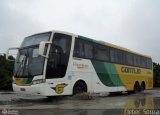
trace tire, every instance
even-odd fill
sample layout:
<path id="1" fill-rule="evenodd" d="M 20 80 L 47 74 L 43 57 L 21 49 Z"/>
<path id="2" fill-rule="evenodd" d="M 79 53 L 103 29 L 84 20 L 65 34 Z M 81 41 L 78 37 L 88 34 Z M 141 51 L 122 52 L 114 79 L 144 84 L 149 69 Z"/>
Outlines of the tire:
<path id="1" fill-rule="evenodd" d="M 140 87 L 139 82 L 136 82 L 134 86 L 134 93 L 137 93 L 141 91 L 141 85 Z"/>
<path id="2" fill-rule="evenodd" d="M 87 92 L 87 87 L 85 83 L 86 82 L 78 81 L 74 86 L 73 91 L 73 95 L 79 94 L 85 92 Z"/>
<path id="3" fill-rule="evenodd" d="M 145 89 L 145 82 L 142 82 L 141 85 L 141 90 L 144 91 Z"/>

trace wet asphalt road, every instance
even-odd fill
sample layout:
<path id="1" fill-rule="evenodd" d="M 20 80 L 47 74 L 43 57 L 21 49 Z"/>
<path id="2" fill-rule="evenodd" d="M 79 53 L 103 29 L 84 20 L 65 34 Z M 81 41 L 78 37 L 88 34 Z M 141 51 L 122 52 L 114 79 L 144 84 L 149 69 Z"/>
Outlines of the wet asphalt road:
<path id="1" fill-rule="evenodd" d="M 98 114 L 102 115 L 111 114 L 132 114 L 137 112 L 137 114 L 146 114 L 158 112 L 159 112 L 160 115 L 160 88 L 155 88 L 152 90 L 147 90 L 143 92 L 141 92 L 137 94 L 129 94 L 125 93 L 116 95 L 108 95 L 92 96 L 92 99 L 88 99 L 88 95 L 85 94 L 76 96 L 68 96 L 64 97 L 54 98 L 52 100 L 48 100 L 46 97 L 40 96 L 27 95 L 14 93 L 12 92 L 0 92 L 0 110 L 1 108 L 0 114 L 5 113 L 9 114 L 28 115 L 36 115 L 34 114 L 41 115 L 46 115 L 50 114 L 55 115 L 59 114 L 61 115 L 65 114 L 66 115 L 94 115 Z M 131 111 L 134 110 L 136 111 Z"/>

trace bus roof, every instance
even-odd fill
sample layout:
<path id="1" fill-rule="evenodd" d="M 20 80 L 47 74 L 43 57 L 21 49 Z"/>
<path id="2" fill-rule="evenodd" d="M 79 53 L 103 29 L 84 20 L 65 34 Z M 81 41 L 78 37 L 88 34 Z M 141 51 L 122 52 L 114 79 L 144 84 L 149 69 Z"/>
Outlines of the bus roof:
<path id="1" fill-rule="evenodd" d="M 102 44 L 112 47 L 118 49 L 132 53 L 145 57 L 151 58 L 151 56 L 146 55 L 138 53 L 124 47 L 119 46 L 109 43 L 103 41 L 99 41 L 97 42 L 102 42 Z"/>

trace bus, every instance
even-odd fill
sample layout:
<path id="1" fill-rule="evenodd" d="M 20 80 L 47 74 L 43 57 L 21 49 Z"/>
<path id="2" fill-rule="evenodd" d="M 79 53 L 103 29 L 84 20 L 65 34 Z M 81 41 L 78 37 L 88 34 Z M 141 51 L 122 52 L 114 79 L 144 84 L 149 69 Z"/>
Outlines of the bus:
<path id="1" fill-rule="evenodd" d="M 10 54 L 11 50 L 17 50 L 17 55 L 15 61 L 13 80 L 13 89 L 15 92 L 22 93 L 30 94 L 48 96 L 73 95 L 84 92 L 92 93 L 117 92 L 137 92 L 153 88 L 153 73 L 152 60 L 150 56 L 143 55 L 139 53 L 134 52 L 128 49 L 118 46 L 102 41 L 95 40 L 71 33 L 59 31 L 48 31 L 50 32 L 41 33 L 29 36 L 24 39 L 20 47 L 16 48 L 9 48 L 6 54 L 7 58 Z"/>

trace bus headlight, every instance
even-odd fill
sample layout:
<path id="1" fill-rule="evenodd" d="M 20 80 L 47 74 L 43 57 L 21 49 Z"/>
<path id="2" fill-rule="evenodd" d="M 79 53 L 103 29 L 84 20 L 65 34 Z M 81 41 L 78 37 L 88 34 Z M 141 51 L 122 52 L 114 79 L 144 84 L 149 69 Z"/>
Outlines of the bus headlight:
<path id="1" fill-rule="evenodd" d="M 32 85 L 41 84 L 41 83 L 45 83 L 45 79 L 37 79 L 39 80 L 34 80 L 32 81 Z"/>

